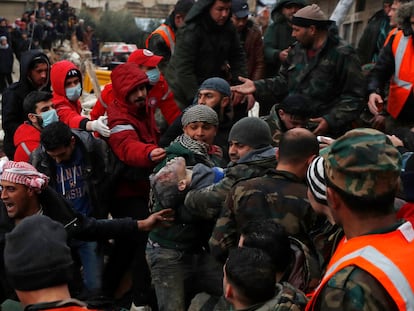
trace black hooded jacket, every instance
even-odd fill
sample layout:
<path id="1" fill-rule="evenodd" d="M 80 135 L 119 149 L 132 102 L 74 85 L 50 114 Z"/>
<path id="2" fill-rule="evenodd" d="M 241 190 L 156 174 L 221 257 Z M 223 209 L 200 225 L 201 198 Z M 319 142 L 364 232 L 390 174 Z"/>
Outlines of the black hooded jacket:
<path id="1" fill-rule="evenodd" d="M 16 130 L 27 118 L 23 110 L 23 102 L 25 98 L 30 92 L 38 90 L 50 92 L 50 81 L 49 77 L 46 85 L 41 89 L 37 89 L 28 78 L 27 75 L 31 64 L 35 58 L 40 57 L 44 59 L 48 64 L 49 69 L 48 72 L 50 72 L 50 64 L 46 55 L 42 52 L 38 50 L 32 50 L 22 53 L 20 65 L 20 80 L 12 84 L 4 91 L 2 99 L 2 125 L 4 132 L 4 151 L 9 159 L 12 160 L 14 156 L 15 148 L 13 141 L 13 137 Z"/>

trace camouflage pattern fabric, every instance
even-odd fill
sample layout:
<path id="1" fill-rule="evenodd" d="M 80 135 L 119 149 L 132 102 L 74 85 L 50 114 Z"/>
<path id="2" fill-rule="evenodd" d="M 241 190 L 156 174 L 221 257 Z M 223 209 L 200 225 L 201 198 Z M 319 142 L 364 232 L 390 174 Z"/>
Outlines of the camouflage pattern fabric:
<path id="1" fill-rule="evenodd" d="M 199 190 L 191 190 L 186 196 L 184 204 L 186 206 L 180 209 L 180 216 L 184 218 L 186 214 L 191 215 L 192 218 L 197 218 L 209 220 L 215 220 L 219 215 L 225 200 L 233 184 L 240 180 L 246 180 L 254 177 L 263 176 L 267 170 L 276 168 L 276 157 L 271 157 L 258 160 L 230 165 L 226 171 L 225 176 L 220 182 Z"/>
<path id="2" fill-rule="evenodd" d="M 307 199 L 307 186 L 294 175 L 285 171 L 278 171 L 274 170 L 263 177 L 254 178 L 246 181 L 241 181 L 235 184 L 231 190 L 227 198 L 226 205 L 217 221 L 209 242 L 210 248 L 213 256 L 220 260 L 225 260 L 231 247 L 237 246 L 239 237 L 240 228 L 249 221 L 255 219 L 273 219 L 285 227 L 286 231 L 312 249 L 308 233 L 316 217 Z"/>
<path id="3" fill-rule="evenodd" d="M 328 282 L 318 297 L 320 297 L 316 303 L 314 310 L 333 311 L 356 311 L 354 310 L 365 311 L 379 310 L 386 311 L 393 311 L 398 309 L 394 302 L 382 285 L 374 278 L 370 274 L 359 268 L 354 266 L 349 266 L 337 272 Z"/>
<path id="4" fill-rule="evenodd" d="M 325 45 L 317 55 L 309 60 L 307 52 L 299 43 L 290 52 L 287 60 L 282 66 L 278 75 L 274 78 L 255 81 L 256 90 L 255 97 L 258 102 L 265 100 L 272 94 L 274 103 L 288 91 L 289 94 L 301 94 L 308 97 L 312 106 L 312 117 L 323 117 L 329 125 L 329 136 L 337 137 L 352 128 L 352 122 L 358 119 L 362 110 L 365 93 L 365 83 L 360 64 L 354 49 L 347 43 L 335 35 L 330 34 Z"/>
<path id="5" fill-rule="evenodd" d="M 345 192 L 360 197 L 371 197 L 371 198 L 385 194 L 398 187 L 400 171 L 402 162 L 401 157 L 398 151 L 392 144 L 385 134 L 377 130 L 366 128 L 351 130 L 338 139 L 331 145 L 323 150 L 322 156 L 325 158 L 325 168 L 327 180 L 334 185 Z"/>
<path id="6" fill-rule="evenodd" d="M 270 114 L 266 116 L 262 116 L 261 119 L 265 121 L 268 124 L 271 131 L 272 139 L 272 145 L 276 147 L 278 147 L 280 139 L 283 134 L 287 130 L 277 114 L 277 104 L 274 104 L 270 110 Z"/>
<path id="7" fill-rule="evenodd" d="M 257 304 L 240 311 L 298 311 L 305 310 L 305 307 L 308 301 L 304 293 L 294 287 L 291 284 L 284 282 L 276 284 L 276 292 L 274 298 L 264 303 Z M 188 310 L 191 311 L 230 311 L 235 310 L 231 304 L 223 297 L 213 297 L 205 293 L 200 293 L 194 297 Z"/>

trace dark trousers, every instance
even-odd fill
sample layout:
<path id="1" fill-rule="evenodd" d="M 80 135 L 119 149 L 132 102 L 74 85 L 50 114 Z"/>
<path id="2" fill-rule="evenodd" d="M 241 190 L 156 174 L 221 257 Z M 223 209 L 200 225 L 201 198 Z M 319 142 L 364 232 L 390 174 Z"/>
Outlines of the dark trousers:
<path id="1" fill-rule="evenodd" d="M 114 240 L 113 248 L 110 253 L 108 261 L 105 267 L 103 281 L 103 290 L 108 295 L 113 296 L 126 272 L 130 270 L 132 274 L 132 300 L 136 306 L 149 304 L 151 284 L 150 272 L 148 266 L 145 255 L 146 244 L 148 235 L 142 232 L 126 237 Z M 111 204 L 111 214 L 113 218 L 117 218 L 130 217 L 134 219 L 143 219 L 147 218 L 149 214 L 147 198 L 139 197 L 118 198 Z"/>

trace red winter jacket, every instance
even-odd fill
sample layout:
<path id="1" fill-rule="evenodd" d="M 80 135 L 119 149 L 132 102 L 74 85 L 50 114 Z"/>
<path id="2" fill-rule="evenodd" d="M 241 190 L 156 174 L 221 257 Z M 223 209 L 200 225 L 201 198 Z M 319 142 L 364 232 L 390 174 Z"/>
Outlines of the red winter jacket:
<path id="1" fill-rule="evenodd" d="M 86 130 L 86 123 L 90 120 L 81 114 L 82 108 L 79 99 L 75 102 L 70 101 L 66 96 L 65 87 L 64 88 L 66 76 L 69 70 L 75 69 L 79 71 L 79 70 L 72 62 L 65 60 L 57 62 L 53 65 L 51 69 L 51 81 L 53 92 L 53 96 L 52 101 L 58 114 L 59 120 L 65 123 L 71 128 L 78 128 Z"/>
<path id="2" fill-rule="evenodd" d="M 111 130 L 111 134 L 108 140 L 109 145 L 120 160 L 129 166 L 140 168 L 147 177 L 135 182 L 125 181 L 118 186 L 118 193 L 124 196 L 143 195 L 147 196 L 149 191 L 149 181 L 148 177 L 154 166 L 154 162 L 150 160 L 149 155 L 152 150 L 158 147 L 159 132 L 156 126 L 154 115 L 154 108 L 147 105 L 144 109 L 139 109 L 135 106 L 126 102 L 127 95 L 135 88 L 140 85 L 148 83 L 148 79 L 144 72 L 139 69 L 135 64 L 128 63 L 117 66 L 111 74 L 111 77 L 113 86 L 114 102 L 108 105 L 108 124 Z"/>
<path id="3" fill-rule="evenodd" d="M 171 125 L 177 117 L 181 115 L 181 111 L 175 102 L 173 93 L 169 88 L 167 82 L 162 74 L 159 81 L 149 90 L 147 98 L 148 98 L 148 105 L 155 108 L 159 108 L 162 114 L 169 125 Z M 105 85 L 105 86 L 101 93 L 101 98 L 98 98 L 90 114 L 92 120 L 96 119 L 100 116 L 104 115 L 106 110 L 106 106 L 113 102 L 114 96 L 112 90 L 112 83 Z M 104 101 L 104 105 L 102 105 L 102 100 Z"/>
<path id="4" fill-rule="evenodd" d="M 34 150 L 39 146 L 40 142 L 40 136 L 41 132 L 36 128 L 27 122 L 19 126 L 16 131 L 14 135 L 14 143 L 16 150 L 14 156 L 14 161 L 20 161 L 29 162 L 30 154 Z"/>

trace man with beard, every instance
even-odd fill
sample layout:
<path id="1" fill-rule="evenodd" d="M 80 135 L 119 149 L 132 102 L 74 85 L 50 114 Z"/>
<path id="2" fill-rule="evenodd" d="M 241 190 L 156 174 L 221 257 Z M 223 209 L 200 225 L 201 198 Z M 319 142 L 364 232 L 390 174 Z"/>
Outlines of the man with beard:
<path id="1" fill-rule="evenodd" d="M 364 92 L 364 80 L 358 58 L 353 48 L 343 40 L 337 36 L 337 29 L 316 4 L 312 4 L 301 9 L 295 13 L 292 19 L 292 34 L 299 43 L 290 52 L 278 75 L 274 78 L 256 81 L 240 78 L 244 84 L 232 87 L 232 91 L 248 94 L 254 93 L 256 99 L 259 103 L 265 98 L 273 97 L 274 102 L 278 102 L 285 96 L 299 93 L 308 98 L 312 113 L 309 125 L 315 135 L 324 135 L 337 137 L 352 127 L 352 122 L 358 119 L 363 106 Z"/>
<path id="2" fill-rule="evenodd" d="M 15 148 L 13 142 L 13 137 L 16 130 L 26 119 L 26 116 L 23 110 L 23 102 L 26 96 L 32 91 L 50 91 L 49 75 L 50 73 L 50 62 L 46 55 L 38 50 L 32 50 L 22 53 L 20 65 L 20 80 L 17 82 L 12 84 L 4 91 L 2 99 L 2 126 L 5 134 L 4 139 L 4 151 L 9 159 L 13 159 Z"/>
<path id="3" fill-rule="evenodd" d="M 231 0 L 199 0 L 193 6 L 186 16 L 185 21 L 186 25 L 181 28 L 177 33 L 175 51 L 171 58 L 165 74 L 167 81 L 175 96 L 176 101 L 180 108 L 183 109 L 191 104 L 200 84 L 206 79 L 212 77 L 220 77 L 226 80 L 231 84 L 239 84 L 237 77 L 241 75 L 246 76 L 246 61 L 245 54 L 241 45 L 237 32 L 230 19 L 231 5 Z"/>
<path id="4" fill-rule="evenodd" d="M 166 151 L 158 146 L 159 133 L 155 123 L 154 108 L 147 104 L 147 89 L 150 83 L 147 76 L 134 62 L 118 65 L 111 74 L 112 85 L 115 99 L 108 107 L 108 124 L 111 131 L 108 142 L 114 153 L 127 168 L 119 178 L 115 191 L 114 200 L 112 206 L 111 214 L 114 218 L 131 217 L 138 219 L 146 218 L 149 212 L 147 208 L 150 188 L 149 176 L 156 163 L 166 157 Z M 145 256 L 145 250 L 147 237 L 132 235 L 130 237 L 115 241 L 114 255 L 107 264 L 108 275 L 104 273 L 104 289 L 114 293 L 126 268 L 132 266 L 133 288 L 133 303 L 136 307 L 149 304 L 150 275 Z"/>

